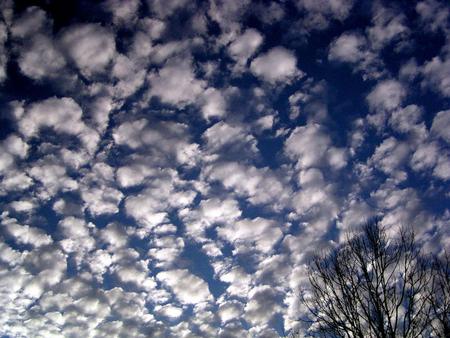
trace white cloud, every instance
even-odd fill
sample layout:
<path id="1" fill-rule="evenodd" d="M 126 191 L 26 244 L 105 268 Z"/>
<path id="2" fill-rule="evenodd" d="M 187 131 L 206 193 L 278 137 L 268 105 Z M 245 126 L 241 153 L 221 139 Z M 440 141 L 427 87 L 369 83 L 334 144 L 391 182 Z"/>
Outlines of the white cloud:
<path id="1" fill-rule="evenodd" d="M 297 6 L 305 12 L 305 18 L 303 24 L 307 30 L 322 30 L 328 27 L 332 19 L 338 20 L 342 21 L 347 18 L 354 4 L 354 0 L 335 0 L 331 1 L 323 0 L 297 0 L 296 2 Z"/>
<path id="2" fill-rule="evenodd" d="M 402 13 L 398 14 L 393 10 L 382 6 L 378 1 L 373 7 L 373 15 L 372 19 L 373 25 L 367 29 L 369 39 L 373 48 L 377 50 L 383 48 L 394 41 L 400 41 L 406 39 L 410 32 L 405 23 L 407 17 Z"/>
<path id="3" fill-rule="evenodd" d="M 155 265 L 156 267 L 168 269 L 173 263 L 175 263 L 183 251 L 185 244 L 183 238 L 179 237 L 169 236 L 163 237 L 157 237 L 152 240 L 152 247 L 148 250 L 148 255 L 159 262 Z"/>
<path id="4" fill-rule="evenodd" d="M 183 313 L 183 309 L 179 307 L 174 306 L 170 304 L 167 304 L 163 306 L 159 306 L 155 307 L 156 312 L 161 315 L 167 317 L 171 319 L 176 319 L 180 317 Z"/>
<path id="5" fill-rule="evenodd" d="M 151 73 L 148 77 L 151 87 L 149 93 L 160 98 L 162 102 L 181 107 L 195 102 L 201 93 L 202 94 L 206 86 L 205 82 L 196 78 L 190 63 L 189 60 L 176 60 L 169 63 L 156 73 Z"/>
<path id="6" fill-rule="evenodd" d="M 129 0 L 125 2 L 118 0 L 107 0 L 102 4 L 105 9 L 111 13 L 113 17 L 113 21 L 116 25 L 118 24 L 122 24 L 126 25 L 131 23 L 138 18 L 137 12 L 139 8 L 140 4 L 140 0 Z"/>
<path id="7" fill-rule="evenodd" d="M 334 60 L 342 62 L 356 63 L 362 60 L 365 56 L 365 51 L 367 47 L 365 38 L 359 34 L 353 33 L 344 33 L 336 39 L 330 44 L 330 48 L 328 56 L 329 60 Z"/>
<path id="8" fill-rule="evenodd" d="M 450 11 L 448 7 L 442 2 L 434 0 L 425 0 L 417 3 L 415 8 L 425 28 L 426 29 L 434 32 L 440 29 L 445 31 L 449 28 L 448 19 L 450 15 Z"/>
<path id="9" fill-rule="evenodd" d="M 125 201 L 125 209 L 128 215 L 132 216 L 140 224 L 144 227 L 150 229 L 166 220 L 167 212 L 175 208 L 183 208 L 190 205 L 193 201 L 196 195 L 195 191 L 188 189 L 183 189 L 183 185 L 177 186 L 175 181 L 177 177 L 175 173 L 171 172 L 166 172 L 150 181 L 147 188 L 136 195 L 129 195 Z"/>
<path id="10" fill-rule="evenodd" d="M 194 165 L 198 159 L 199 153 L 197 144 L 189 142 L 190 136 L 188 127 L 186 124 L 167 121 L 150 123 L 144 119 L 131 122 L 125 122 L 117 127 L 112 134 L 115 142 L 120 145 L 126 145 L 133 149 L 144 148 L 143 153 L 152 154 L 151 161 L 147 160 L 154 165 L 159 162 L 162 165 L 173 164 L 174 159 L 176 163 L 188 165 Z"/>
<path id="11" fill-rule="evenodd" d="M 314 124 L 307 124 L 306 126 L 298 127 L 293 131 L 285 143 L 285 151 L 288 156 L 297 161 L 297 167 L 299 168 L 306 169 L 310 167 L 315 167 L 330 166 L 335 169 L 340 169 L 346 165 L 346 153 L 344 149 L 332 147 L 332 143 L 330 138 L 326 131 L 321 125 L 313 123 Z"/>
<path id="12" fill-rule="evenodd" d="M 34 36 L 29 46 L 25 47 L 21 52 L 18 61 L 19 67 L 23 74 L 35 80 L 39 80 L 47 77 L 51 77 L 57 75 L 65 67 L 66 63 L 65 59 L 61 52 L 56 47 L 51 39 L 43 35 Z"/>
<path id="13" fill-rule="evenodd" d="M 72 26 L 65 30 L 61 38 L 61 44 L 68 55 L 84 76 L 90 76 L 103 72 L 105 68 L 110 63 L 116 52 L 115 45 L 115 37 L 109 30 L 97 24 L 78 24 Z"/>
<path id="14" fill-rule="evenodd" d="M 86 208 L 90 211 L 92 215 L 96 216 L 104 214 L 113 214 L 119 212 L 118 206 L 124 195 L 119 191 L 113 188 L 106 186 L 102 186 L 100 187 L 86 187 L 81 189 L 81 196 L 85 204 Z"/>
<path id="15" fill-rule="evenodd" d="M 175 270 L 164 271 L 157 274 L 156 278 L 165 285 L 167 285 L 174 293 L 178 300 L 184 304 L 196 304 L 202 302 L 212 301 L 213 297 L 209 290 L 208 284 L 202 279 L 192 274 L 187 269 L 179 269 Z"/>
<path id="16" fill-rule="evenodd" d="M 202 103 L 202 114 L 204 119 L 208 120 L 212 117 L 221 117 L 225 116 L 226 112 L 226 101 L 223 95 L 220 91 L 213 88 L 208 88 L 202 95 L 200 99 Z"/>
<path id="17" fill-rule="evenodd" d="M 412 169 L 416 171 L 425 170 L 434 167 L 439 156 L 439 148 L 435 141 L 428 143 L 420 143 L 415 150 L 411 158 L 410 162 Z"/>
<path id="18" fill-rule="evenodd" d="M 240 66 L 245 66 L 247 61 L 255 52 L 262 43 L 263 41 L 263 37 L 257 30 L 250 28 L 245 31 L 242 35 L 236 38 L 228 47 L 228 51 L 232 58 L 237 61 Z"/>
<path id="19" fill-rule="evenodd" d="M 428 86 L 435 90 L 439 93 L 444 97 L 450 97 L 450 81 L 447 75 L 450 71 L 450 58 L 444 59 L 444 61 L 441 57 L 437 56 L 431 60 L 425 63 L 422 69 L 422 73 L 424 77 L 423 81 L 423 85 Z"/>
<path id="20" fill-rule="evenodd" d="M 368 94 L 367 99 L 369 106 L 372 110 L 379 111 L 390 111 L 395 109 L 400 106 L 406 96 L 406 90 L 403 85 L 399 82 L 395 80 L 383 80 L 377 84 L 373 90 Z"/>
<path id="21" fill-rule="evenodd" d="M 219 277 L 221 281 L 230 284 L 227 288 L 227 293 L 233 296 L 237 296 L 242 298 L 246 298 L 250 289 L 252 282 L 252 275 L 248 274 L 240 267 L 232 267 L 220 272 Z"/>
<path id="22" fill-rule="evenodd" d="M 140 65 L 134 62 L 126 56 L 120 54 L 114 59 L 114 63 L 112 69 L 112 75 L 119 81 L 114 85 L 113 92 L 115 97 L 121 99 L 126 98 L 133 94 L 144 84 L 146 73 L 146 69 L 141 69 Z"/>
<path id="23" fill-rule="evenodd" d="M 410 155 L 410 147 L 406 143 L 397 141 L 394 137 L 389 137 L 382 142 L 376 149 L 370 160 L 374 165 L 376 167 L 381 170 L 388 175 L 391 175 L 397 179 L 402 180 L 406 179 L 406 173 L 403 166 L 408 159 Z"/>
<path id="24" fill-rule="evenodd" d="M 2 23 L 0 23 L 0 83 L 2 83 L 7 77 L 6 71 L 6 67 L 8 60 L 8 55 L 5 44 L 7 40 L 8 35 L 6 25 Z"/>
<path id="25" fill-rule="evenodd" d="M 26 158 L 28 153 L 29 147 L 29 145 L 21 138 L 18 135 L 12 134 L 6 138 L 2 143 L 2 150 L 14 156 L 16 156 L 22 159 Z"/>
<path id="26" fill-rule="evenodd" d="M 220 181 L 225 188 L 237 193 L 237 194 L 247 196 L 249 201 L 253 204 L 262 204 L 271 203 L 272 208 L 277 208 L 281 206 L 284 201 L 290 194 L 290 190 L 277 175 L 268 168 L 257 168 L 253 166 L 248 166 L 235 162 L 225 162 L 206 166 L 204 172 L 209 181 Z"/>
<path id="27" fill-rule="evenodd" d="M 297 60 L 294 53 L 282 47 L 274 47 L 266 53 L 255 58 L 251 63 L 250 68 L 253 74 L 272 84 L 286 82 L 288 83 L 295 78 L 304 75 L 301 71 L 296 68 Z"/>
<path id="28" fill-rule="evenodd" d="M 445 181 L 450 179 L 450 156 L 447 154 L 443 156 L 441 155 L 439 158 L 436 166 L 433 171 L 433 175 Z"/>
<path id="29" fill-rule="evenodd" d="M 408 105 L 407 107 L 394 111 L 391 115 L 389 119 L 389 124 L 396 130 L 400 132 L 408 132 L 417 128 L 418 123 L 422 121 L 423 109 L 415 105 Z"/>
<path id="30" fill-rule="evenodd" d="M 78 189 L 78 182 L 67 175 L 66 167 L 56 164 L 43 162 L 33 166 L 28 172 L 31 177 L 40 182 L 43 186 L 43 190 L 40 192 L 39 197 L 44 200 L 49 199 L 55 195 L 59 190 L 66 191 L 72 191 Z"/>
<path id="31" fill-rule="evenodd" d="M 243 312 L 243 304 L 237 301 L 228 301 L 223 303 L 219 306 L 218 313 L 222 323 L 225 323 L 231 320 L 241 317 L 241 316 Z"/>
<path id="32" fill-rule="evenodd" d="M 244 125 L 231 125 L 223 121 L 220 121 L 209 128 L 203 133 L 203 137 L 206 141 L 206 146 L 207 150 L 213 153 L 218 153 L 226 147 L 230 151 L 233 146 L 237 147 L 237 151 L 243 152 L 245 154 L 257 154 L 258 151 L 256 145 L 257 142 L 253 135 L 252 135 L 246 131 Z"/>
<path id="33" fill-rule="evenodd" d="M 282 236 L 282 232 L 276 222 L 259 217 L 252 219 L 245 219 L 222 226 L 217 229 L 218 235 L 232 243 L 237 247 L 242 245 L 249 250 L 248 243 L 254 243 L 255 247 L 262 252 L 266 253 L 270 251 L 275 244 Z"/>
<path id="34" fill-rule="evenodd" d="M 186 5 L 189 2 L 186 0 L 170 0 L 166 1 L 160 0 L 147 0 L 147 3 L 151 10 L 155 12 L 159 17 L 164 18 L 169 16 L 179 9 Z"/>
<path id="35" fill-rule="evenodd" d="M 32 227 L 28 225 L 22 225 L 18 223 L 16 219 L 9 217 L 7 212 L 3 212 L 1 215 L 1 223 L 4 228 L 6 232 L 11 238 L 15 240 L 17 244 L 29 244 L 34 247 L 38 247 L 51 244 L 53 241 L 51 237 L 43 231 L 35 227 Z"/>
<path id="36" fill-rule="evenodd" d="M 444 110 L 446 111 L 441 111 L 437 113 L 433 120 L 432 126 L 431 129 L 432 133 L 433 133 L 438 136 L 445 140 L 446 142 L 450 143 L 450 110 Z"/>
<path id="37" fill-rule="evenodd" d="M 67 97 L 59 98 L 53 97 L 48 99 L 31 104 L 27 107 L 23 117 L 18 122 L 20 132 L 27 137 L 33 137 L 39 132 L 42 127 L 49 127 L 58 132 L 65 133 L 78 136 L 83 144 L 90 153 L 96 149 L 99 136 L 95 131 L 86 126 L 82 119 L 82 111 L 80 107 L 72 98 Z"/>
<path id="38" fill-rule="evenodd" d="M 241 213 L 242 213 L 236 200 L 229 198 L 225 199 L 211 198 L 210 199 L 202 200 L 199 205 L 198 209 L 191 210 L 182 218 L 186 226 L 186 232 L 193 237 L 199 242 L 205 238 L 204 230 L 216 224 L 230 224 L 240 217 Z M 220 254 L 220 250 L 215 246 L 209 248 L 211 252 Z"/>
<path id="39" fill-rule="evenodd" d="M 99 236 L 101 240 L 109 245 L 112 249 L 116 249 L 122 247 L 126 245 L 128 241 L 128 237 L 124 229 L 119 225 L 115 223 L 110 223 L 104 228 L 99 231 Z"/>
<path id="40" fill-rule="evenodd" d="M 249 296 L 249 300 L 245 308 L 245 319 L 254 324 L 266 324 L 276 313 L 281 311 L 280 299 L 280 294 L 275 289 L 268 285 L 262 285 L 254 288 L 250 291 Z"/>
<path id="41" fill-rule="evenodd" d="M 32 35 L 46 27 L 46 26 L 50 24 L 45 11 L 38 7 L 34 6 L 27 8 L 21 16 L 15 20 L 11 28 L 11 33 L 13 37 L 18 38 L 26 38 Z"/>

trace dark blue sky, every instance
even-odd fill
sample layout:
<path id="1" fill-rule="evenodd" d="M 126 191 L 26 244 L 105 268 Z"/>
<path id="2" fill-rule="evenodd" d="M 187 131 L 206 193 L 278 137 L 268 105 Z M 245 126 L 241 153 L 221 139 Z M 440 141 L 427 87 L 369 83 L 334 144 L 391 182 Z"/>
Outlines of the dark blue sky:
<path id="1" fill-rule="evenodd" d="M 306 313 L 298 301 L 299 290 L 306 286 L 306 262 L 315 254 L 339 244 L 347 232 L 355 230 L 368 219 L 378 215 L 389 231 L 404 225 L 413 228 L 425 250 L 438 252 L 449 247 L 450 113 L 450 9 L 444 0 L 413 1 L 298 0 L 292 1 L 209 0 L 13 1 L 7 0 L 0 3 L 0 312 L 0 334 L 13 337 L 280 337 L 296 329 L 307 335 L 308 327 L 300 320 Z"/>

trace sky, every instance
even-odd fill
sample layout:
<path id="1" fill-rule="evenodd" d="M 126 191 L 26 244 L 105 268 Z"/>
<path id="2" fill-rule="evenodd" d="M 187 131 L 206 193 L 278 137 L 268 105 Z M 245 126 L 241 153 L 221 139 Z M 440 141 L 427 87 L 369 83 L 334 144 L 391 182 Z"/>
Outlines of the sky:
<path id="1" fill-rule="evenodd" d="M 445 0 L 403 1 L 310 0 L 251 1 L 247 0 L 169 0 L 43 1 L 4 0 L 0 2 L 0 320 L 0 336 L 9 337 L 283 337 L 294 331 L 307 333 L 306 311 L 299 298 L 307 283 L 307 264 L 313 256 L 340 244 L 365 221 L 377 215 L 390 234 L 403 225 L 414 230 L 425 251 L 439 252 L 450 247 L 450 8 Z"/>

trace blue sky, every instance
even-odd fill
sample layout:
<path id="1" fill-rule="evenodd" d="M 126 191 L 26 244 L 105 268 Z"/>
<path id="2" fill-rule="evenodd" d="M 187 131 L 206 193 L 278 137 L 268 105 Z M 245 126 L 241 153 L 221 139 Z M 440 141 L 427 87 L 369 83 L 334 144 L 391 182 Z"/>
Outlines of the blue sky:
<path id="1" fill-rule="evenodd" d="M 389 232 L 403 225 L 413 228 L 425 251 L 449 250 L 450 110 L 450 10 L 445 1 L 432 0 L 416 1 L 295 0 L 265 1 L 233 0 L 188 1 L 184 0 L 30 1 L 4 1 L 0 3 L 0 278 L 0 334 L 9 337 L 278 337 L 295 330 L 307 335 L 306 311 L 299 303 L 299 293 L 306 285 L 306 266 L 311 256 L 339 244 L 348 233 L 373 216 L 380 216 Z"/>

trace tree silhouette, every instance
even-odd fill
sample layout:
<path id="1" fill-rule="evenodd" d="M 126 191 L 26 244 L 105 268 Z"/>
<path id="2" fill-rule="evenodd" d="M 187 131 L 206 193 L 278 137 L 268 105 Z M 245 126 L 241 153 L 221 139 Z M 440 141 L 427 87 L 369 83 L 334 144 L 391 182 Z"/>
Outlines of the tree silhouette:
<path id="1" fill-rule="evenodd" d="M 310 262 L 308 273 L 310 288 L 302 291 L 301 300 L 308 310 L 311 324 L 309 336 L 337 337 L 383 338 L 404 337 L 449 337 L 449 267 L 448 254 L 444 260 L 423 255 L 417 243 L 413 232 L 403 228 L 393 238 L 389 238 L 379 219 L 374 219 L 363 226 L 361 233 L 354 235 L 349 234 L 345 243 L 335 249 L 316 257 Z"/>
<path id="2" fill-rule="evenodd" d="M 450 337 L 450 256 L 446 251 L 442 257 L 435 257 L 432 268 L 433 274 L 434 292 L 430 294 L 430 300 L 433 312 L 433 319 L 432 324 L 433 328 L 433 332 L 436 337 L 441 337 L 443 338 Z"/>

